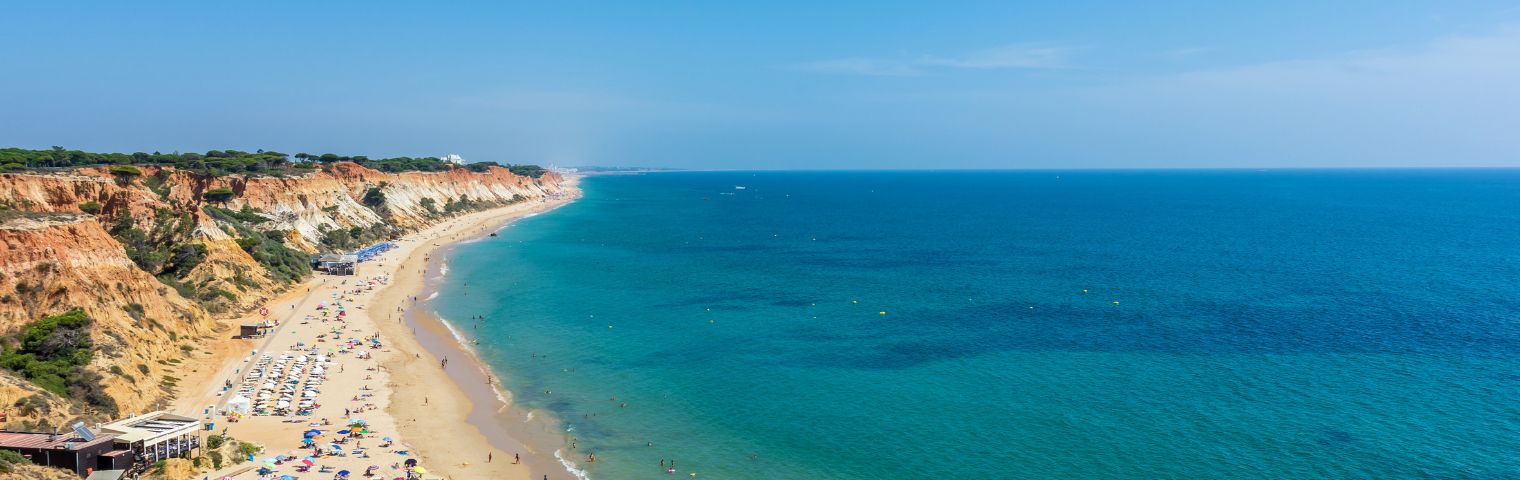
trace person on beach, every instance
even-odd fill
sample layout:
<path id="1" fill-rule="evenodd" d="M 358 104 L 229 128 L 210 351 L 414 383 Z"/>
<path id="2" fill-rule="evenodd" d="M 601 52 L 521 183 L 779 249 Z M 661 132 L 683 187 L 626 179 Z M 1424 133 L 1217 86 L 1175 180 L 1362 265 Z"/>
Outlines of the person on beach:
<path id="1" fill-rule="evenodd" d="M 493 459 L 494 456 L 494 452 L 490 452 L 492 453 L 488 453 L 488 456 L 487 463 L 491 463 Z"/>
<path id="2" fill-rule="evenodd" d="M 520 454 L 514 453 L 514 464 L 520 464 Z"/>

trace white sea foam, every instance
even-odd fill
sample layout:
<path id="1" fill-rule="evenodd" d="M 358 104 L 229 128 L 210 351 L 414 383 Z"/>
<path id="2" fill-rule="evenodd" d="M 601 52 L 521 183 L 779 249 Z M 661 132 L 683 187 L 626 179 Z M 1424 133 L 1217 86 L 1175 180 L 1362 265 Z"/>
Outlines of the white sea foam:
<path id="1" fill-rule="evenodd" d="M 434 291 L 429 296 L 425 298 L 425 301 L 430 301 L 438 297 L 440 292 Z"/>
<path id="2" fill-rule="evenodd" d="M 534 417 L 534 411 L 530 411 L 526 414 L 525 418 L 524 423 L 530 422 Z"/>
<path id="3" fill-rule="evenodd" d="M 576 468 L 574 463 L 564 458 L 561 453 L 560 448 L 554 451 L 554 457 L 559 461 L 570 474 L 576 478 L 583 480 L 588 480 L 589 478 L 588 474 L 583 470 Z"/>
<path id="4" fill-rule="evenodd" d="M 502 388 L 492 385 L 492 390 L 496 397 L 500 403 L 500 407 L 497 409 L 498 413 L 510 407 L 511 403 L 511 393 Z M 485 366 L 484 362 L 480 362 L 482 373 L 490 378 L 494 377 L 493 373 L 490 371 L 489 367 Z M 532 416 L 531 410 L 528 414 L 530 420 Z"/>
<path id="5" fill-rule="evenodd" d="M 447 276 L 449 269 L 447 262 L 440 262 L 439 272 L 440 276 Z"/>
<path id="6" fill-rule="evenodd" d="M 473 354 L 473 349 L 470 348 L 469 343 L 460 331 L 448 320 L 436 312 L 434 312 L 434 316 L 447 328 L 452 336 L 460 346 L 463 349 Z"/>

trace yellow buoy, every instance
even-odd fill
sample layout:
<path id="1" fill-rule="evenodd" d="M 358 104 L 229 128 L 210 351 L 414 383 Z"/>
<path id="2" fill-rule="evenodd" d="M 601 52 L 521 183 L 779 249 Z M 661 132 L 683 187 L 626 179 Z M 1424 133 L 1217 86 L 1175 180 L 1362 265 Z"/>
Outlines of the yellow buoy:
<path id="1" fill-rule="evenodd" d="M 858 304 L 858 301 L 855 300 L 851 300 L 851 303 L 854 304 Z"/>
<path id="2" fill-rule="evenodd" d="M 1117 305 L 1121 304 L 1120 303 L 1119 301 L 1113 301 L 1112 304 Z"/>
<path id="3" fill-rule="evenodd" d="M 888 313 L 885 311 L 881 311 L 880 310 L 879 315 L 885 315 Z"/>

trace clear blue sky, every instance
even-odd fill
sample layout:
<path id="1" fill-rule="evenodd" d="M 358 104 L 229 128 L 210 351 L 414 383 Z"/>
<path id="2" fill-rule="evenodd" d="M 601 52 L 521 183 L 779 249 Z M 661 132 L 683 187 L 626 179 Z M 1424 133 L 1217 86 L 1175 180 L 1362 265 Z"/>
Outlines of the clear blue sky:
<path id="1" fill-rule="evenodd" d="M 1520 156 L 1520 2 L 1236 2 L 1144 2 L 782 2 L 420 2 L 151 2 L 0 2 L 0 145 L 39 148 L 57 145 L 96 151 L 201 151 L 217 148 L 387 156 L 461 154 L 467 159 L 550 164 L 642 165 L 699 168 L 1004 168 L 1362 166 L 1518 166 Z"/>

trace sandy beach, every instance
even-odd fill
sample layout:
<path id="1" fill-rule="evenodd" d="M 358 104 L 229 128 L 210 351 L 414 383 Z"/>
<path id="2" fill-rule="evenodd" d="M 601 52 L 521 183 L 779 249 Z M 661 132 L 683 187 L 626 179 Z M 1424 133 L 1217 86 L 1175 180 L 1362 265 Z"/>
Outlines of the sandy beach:
<path id="1" fill-rule="evenodd" d="M 266 459 L 286 454 L 298 459 L 311 455 L 312 448 L 302 448 L 304 431 L 321 429 L 320 445 L 339 438 L 349 419 L 363 419 L 370 433 L 339 445 L 344 454 L 319 456 L 309 472 L 297 472 L 300 460 L 284 462 L 274 467 L 275 475 L 291 474 L 301 478 L 330 478 L 333 471 L 348 470 L 358 475 L 373 467 L 382 478 L 401 476 L 406 459 L 416 459 L 430 478 L 560 479 L 572 477 L 552 454 L 564 438 L 549 422 L 524 422 L 527 412 L 516 412 L 488 380 L 494 375 L 450 335 L 437 319 L 410 310 L 435 271 L 430 265 L 440 250 L 460 241 L 484 237 L 516 219 L 562 206 L 580 196 L 573 176 L 563 182 L 564 193 L 556 197 L 468 214 L 441 222 L 395 241 L 397 247 L 360 266 L 355 276 L 319 275 L 268 304 L 269 317 L 281 323 L 267 338 L 218 342 L 185 384 L 201 387 L 182 392 L 171 410 L 202 417 L 235 439 L 259 443 L 266 448 L 254 460 L 208 474 L 213 478 L 253 479 Z M 303 372 L 325 367 L 321 378 L 305 388 L 319 390 L 309 416 L 250 415 L 229 423 L 224 415 L 205 415 L 207 408 L 222 409 L 246 380 L 249 369 L 282 371 L 286 362 L 303 367 L 303 354 L 314 364 Z"/>

